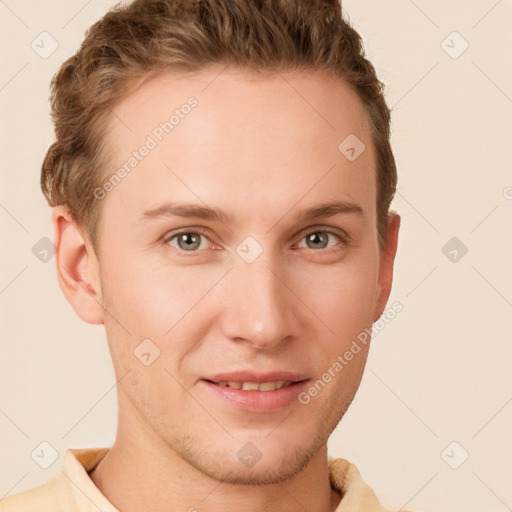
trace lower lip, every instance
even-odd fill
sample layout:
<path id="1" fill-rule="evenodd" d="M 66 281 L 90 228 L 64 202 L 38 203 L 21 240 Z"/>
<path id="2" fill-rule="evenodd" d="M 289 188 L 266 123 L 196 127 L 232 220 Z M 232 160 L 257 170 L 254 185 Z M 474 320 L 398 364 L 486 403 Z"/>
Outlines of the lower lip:
<path id="1" fill-rule="evenodd" d="M 201 380 L 209 391 L 215 396 L 228 403 L 233 407 L 240 410 L 249 412 L 268 413 L 277 411 L 286 407 L 295 401 L 299 401 L 297 397 L 307 384 L 307 380 L 294 383 L 279 389 L 267 391 L 244 390 L 218 385 L 206 380 Z"/>

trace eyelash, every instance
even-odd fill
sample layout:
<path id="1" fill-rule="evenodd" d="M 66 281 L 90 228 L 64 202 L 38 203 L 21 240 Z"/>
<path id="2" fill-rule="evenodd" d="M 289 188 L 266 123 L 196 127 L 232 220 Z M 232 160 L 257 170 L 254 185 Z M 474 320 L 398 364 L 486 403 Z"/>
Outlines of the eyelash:
<path id="1" fill-rule="evenodd" d="M 346 233 L 339 233 L 329 229 L 314 228 L 305 233 L 300 240 L 301 242 L 308 236 L 312 234 L 322 233 L 334 236 L 338 239 L 341 244 L 341 246 L 337 244 L 336 246 L 324 248 L 325 249 L 311 249 L 306 247 L 306 249 L 316 252 L 331 253 L 340 251 L 343 246 L 349 246 L 351 239 Z M 182 234 L 187 234 L 191 233 L 203 236 L 212 243 L 210 239 L 202 229 L 198 228 L 189 228 L 173 233 L 172 235 L 165 237 L 163 242 L 167 245 L 172 240 Z M 190 256 L 202 252 L 203 250 L 186 251 L 173 246 L 173 248 L 182 253 L 189 253 Z"/>

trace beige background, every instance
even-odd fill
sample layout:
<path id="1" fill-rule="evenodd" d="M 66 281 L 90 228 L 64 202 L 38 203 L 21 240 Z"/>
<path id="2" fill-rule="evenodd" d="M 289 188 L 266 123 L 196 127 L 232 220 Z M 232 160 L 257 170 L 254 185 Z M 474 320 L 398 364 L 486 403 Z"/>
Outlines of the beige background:
<path id="1" fill-rule="evenodd" d="M 393 143 L 399 170 L 399 190 L 393 207 L 402 214 L 402 227 L 391 303 L 398 299 L 405 308 L 374 340 L 365 375 L 353 405 L 329 441 L 330 453 L 353 461 L 387 508 L 426 511 L 504 511 L 512 508 L 512 378 L 512 335 L 509 321 L 512 311 L 512 141 L 511 0 L 414 0 L 345 0 L 345 10 L 365 41 L 367 52 L 387 86 L 387 99 L 393 107 Z M 0 497 L 42 483 L 58 470 L 67 447 L 109 446 L 114 440 L 116 417 L 115 380 L 102 327 L 85 324 L 74 313 L 57 286 L 54 257 L 44 264 L 31 252 L 42 237 L 52 237 L 48 208 L 39 189 L 39 169 L 45 152 L 53 137 L 47 98 L 49 81 L 61 62 L 77 49 L 85 29 L 115 3 L 104 0 L 48 0 L 44 2 L 10 0 L 0 1 L 1 73 L 0 79 L 1 143 L 0 223 L 2 231 L 0 286 L 1 327 L 0 390 Z M 39 468 L 29 455 L 44 440 L 56 448 L 60 457 L 47 470 Z M 60 47 L 44 60 L 30 46 L 43 30 L 49 32 Z M 454 263 L 440 250 L 454 235 L 469 248 L 467 254 Z M 470 456 L 457 470 L 448 466 L 459 461 L 464 449 Z M 470 47 L 457 58 L 452 58 L 462 50 L 465 39 Z M 458 445 L 445 451 L 454 440 Z"/>

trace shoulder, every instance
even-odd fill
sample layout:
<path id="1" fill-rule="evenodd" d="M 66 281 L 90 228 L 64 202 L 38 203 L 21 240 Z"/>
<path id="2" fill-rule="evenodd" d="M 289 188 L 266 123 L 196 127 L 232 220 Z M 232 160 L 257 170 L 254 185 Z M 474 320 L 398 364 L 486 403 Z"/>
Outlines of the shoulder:
<path id="1" fill-rule="evenodd" d="M 108 448 L 94 448 L 90 449 L 67 449 L 62 465 L 58 472 L 49 478 L 46 483 L 18 493 L 10 495 L 0 500 L 0 512 L 80 512 L 80 510 L 89 510 L 91 503 L 102 505 L 95 508 L 105 511 L 115 511 L 115 509 L 94 485 L 87 472 L 95 466 L 108 451 Z"/>
<path id="2" fill-rule="evenodd" d="M 0 512 L 32 512 L 36 510 L 43 512 L 75 512 L 74 510 L 70 510 L 69 505 L 72 500 L 69 494 L 69 488 L 62 482 L 63 474 L 59 472 L 42 485 L 8 496 L 0 501 Z"/>
<path id="3" fill-rule="evenodd" d="M 329 475 L 331 486 L 337 490 L 342 496 L 341 500 L 336 512 L 354 511 L 369 512 L 394 512 L 387 509 L 382 506 L 373 490 L 363 479 L 356 465 L 342 458 L 336 458 L 329 456 Z M 405 510 L 401 510 L 401 512 L 412 512 Z"/>

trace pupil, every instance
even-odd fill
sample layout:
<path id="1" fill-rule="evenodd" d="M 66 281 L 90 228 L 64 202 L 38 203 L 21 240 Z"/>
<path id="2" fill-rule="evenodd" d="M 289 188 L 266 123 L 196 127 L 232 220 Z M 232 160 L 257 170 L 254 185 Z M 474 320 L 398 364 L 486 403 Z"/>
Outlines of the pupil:
<path id="1" fill-rule="evenodd" d="M 180 248 L 187 250 L 189 250 L 197 248 L 199 244 L 199 237 L 192 233 L 186 233 L 181 235 L 180 240 L 184 245 L 185 246 Z"/>
<path id="2" fill-rule="evenodd" d="M 308 241 L 314 243 L 312 244 L 318 243 L 319 239 L 322 247 L 325 247 L 328 240 L 327 237 L 328 236 L 324 233 L 314 233 L 310 235 L 309 236 Z"/>

